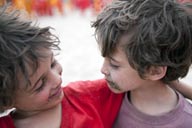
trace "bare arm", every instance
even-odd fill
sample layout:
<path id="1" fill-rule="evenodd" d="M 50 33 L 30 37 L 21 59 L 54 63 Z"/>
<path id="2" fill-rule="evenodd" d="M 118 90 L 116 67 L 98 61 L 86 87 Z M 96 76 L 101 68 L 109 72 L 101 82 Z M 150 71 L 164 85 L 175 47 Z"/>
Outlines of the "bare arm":
<path id="1" fill-rule="evenodd" d="M 181 81 L 176 81 L 172 82 L 170 86 L 174 89 L 175 89 L 179 92 L 185 97 L 191 100 L 192 100 L 192 86 L 189 85 Z"/>

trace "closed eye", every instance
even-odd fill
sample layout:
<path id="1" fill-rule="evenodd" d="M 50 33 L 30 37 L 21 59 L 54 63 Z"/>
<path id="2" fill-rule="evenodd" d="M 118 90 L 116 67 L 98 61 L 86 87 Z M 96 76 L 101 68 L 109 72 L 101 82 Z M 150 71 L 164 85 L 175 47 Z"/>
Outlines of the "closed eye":
<path id="1" fill-rule="evenodd" d="M 52 63 L 51 64 L 51 68 L 55 67 L 56 63 L 57 65 L 57 60 L 54 59 Z"/>
<path id="2" fill-rule="evenodd" d="M 110 66 L 115 69 L 119 68 L 119 66 L 117 65 L 113 65 L 115 64 L 110 63 Z"/>
<path id="3" fill-rule="evenodd" d="M 36 92 L 40 92 L 42 89 L 43 91 L 43 89 L 45 85 L 45 79 L 42 79 L 41 81 L 41 85 L 36 89 L 35 90 Z"/>

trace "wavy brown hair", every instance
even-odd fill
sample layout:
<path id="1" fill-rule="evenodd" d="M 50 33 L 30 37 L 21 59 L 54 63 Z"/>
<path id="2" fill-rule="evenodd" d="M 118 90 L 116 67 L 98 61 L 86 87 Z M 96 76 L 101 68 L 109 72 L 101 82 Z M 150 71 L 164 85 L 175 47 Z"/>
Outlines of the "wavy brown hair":
<path id="1" fill-rule="evenodd" d="M 47 49 L 59 50 L 59 46 L 58 46 L 60 42 L 58 38 L 50 32 L 50 27 L 41 28 L 36 25 L 32 21 L 23 19 L 21 12 L 17 10 L 9 7 L 11 5 L 0 6 L 0 112 L 4 111 L 5 108 L 13 105 L 14 101 L 14 97 L 16 90 L 20 87 L 18 81 L 18 73 L 19 71 L 24 78 L 23 82 L 27 83 L 25 87 L 30 86 L 29 75 L 30 75 L 27 69 L 31 65 L 32 71 L 36 71 L 39 65 L 38 64 L 39 58 L 47 57 L 46 53 L 41 52 L 42 48 Z"/>
<path id="2" fill-rule="evenodd" d="M 152 66 L 167 66 L 167 72 L 162 81 L 167 83 L 171 81 L 176 80 L 179 78 L 185 77 L 189 70 L 192 60 L 192 5 L 189 3 L 181 4 L 174 0 L 114 0 L 111 4 L 107 5 L 101 13 L 97 17 L 96 21 L 94 21 L 92 25 L 95 29 L 95 35 L 98 43 L 100 47 L 102 56 L 104 57 L 109 56 L 115 52 L 116 48 L 121 45 L 127 57 L 128 61 L 133 68 L 138 71 L 139 75 L 143 78 L 148 69 Z M 121 44 L 120 43 L 121 38 L 127 35 L 127 40 Z"/>

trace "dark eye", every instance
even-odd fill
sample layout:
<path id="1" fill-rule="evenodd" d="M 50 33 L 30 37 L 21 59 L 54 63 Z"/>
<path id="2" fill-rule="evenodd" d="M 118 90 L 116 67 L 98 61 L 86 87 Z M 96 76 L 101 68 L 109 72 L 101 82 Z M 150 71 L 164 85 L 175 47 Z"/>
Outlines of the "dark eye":
<path id="1" fill-rule="evenodd" d="M 53 68 L 57 63 L 57 61 L 55 59 L 51 64 L 51 68 Z"/>

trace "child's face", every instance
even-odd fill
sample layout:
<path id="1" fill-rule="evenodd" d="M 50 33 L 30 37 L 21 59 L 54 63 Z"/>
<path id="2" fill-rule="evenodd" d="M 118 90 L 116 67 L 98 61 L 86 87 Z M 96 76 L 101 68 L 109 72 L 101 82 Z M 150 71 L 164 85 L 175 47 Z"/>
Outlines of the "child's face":
<path id="1" fill-rule="evenodd" d="M 40 60 L 39 63 L 40 63 L 39 67 L 36 72 L 32 75 L 30 77 L 31 86 L 28 87 L 30 88 L 24 89 L 24 82 L 22 82 L 22 76 L 19 81 L 21 87 L 22 88 L 17 91 L 15 99 L 16 99 L 14 107 L 18 110 L 34 112 L 36 112 L 48 109 L 54 107 L 60 103 L 63 97 L 63 92 L 61 86 L 62 81 L 61 78 L 62 69 L 60 65 L 55 59 L 51 50 L 46 50 L 42 52 L 45 52 L 50 56 L 48 57 Z"/>
<path id="2" fill-rule="evenodd" d="M 104 60 L 103 67 L 102 65 L 101 71 L 105 76 L 106 80 L 108 81 L 108 85 L 111 90 L 116 93 L 126 92 L 132 90 L 133 90 L 139 87 L 147 81 L 145 80 L 140 78 L 140 77 L 136 71 L 136 70 L 133 69 L 128 62 L 127 58 L 125 54 L 122 49 L 123 48 L 117 48 L 116 52 L 112 55 L 109 57 L 105 57 Z"/>

